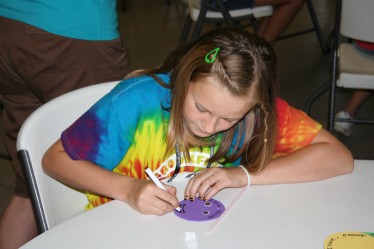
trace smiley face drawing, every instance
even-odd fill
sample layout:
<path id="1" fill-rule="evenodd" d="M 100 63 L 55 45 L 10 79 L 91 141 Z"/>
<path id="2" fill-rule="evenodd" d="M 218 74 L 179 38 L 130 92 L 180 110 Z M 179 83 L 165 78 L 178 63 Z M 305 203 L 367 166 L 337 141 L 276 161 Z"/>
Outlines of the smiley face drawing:
<path id="1" fill-rule="evenodd" d="M 186 200 L 181 200 L 180 205 L 181 211 L 174 210 L 175 215 L 183 219 L 190 221 L 205 221 L 212 220 L 218 218 L 222 215 L 225 210 L 225 208 L 223 204 L 217 200 L 213 199 L 206 201 L 195 199 L 194 201 Z"/>

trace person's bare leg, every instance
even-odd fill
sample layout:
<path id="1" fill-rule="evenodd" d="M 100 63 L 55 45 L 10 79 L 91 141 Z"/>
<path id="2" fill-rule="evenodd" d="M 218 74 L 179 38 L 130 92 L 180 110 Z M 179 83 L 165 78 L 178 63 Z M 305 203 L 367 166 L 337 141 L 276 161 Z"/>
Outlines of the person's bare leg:
<path id="1" fill-rule="evenodd" d="M 265 20 L 265 22 L 260 23 L 257 34 L 262 37 L 269 42 L 272 43 L 276 40 L 294 18 L 303 5 L 305 0 L 255 0 L 255 6 L 270 5 L 274 6 L 274 11 L 272 15 Z"/>
<path id="2" fill-rule="evenodd" d="M 343 110 L 344 111 L 349 113 L 351 117 L 355 117 L 358 111 L 362 105 L 372 92 L 370 91 L 360 90 L 356 90 L 353 94 L 350 100 L 346 106 Z"/>
<path id="3" fill-rule="evenodd" d="M 270 17 L 264 17 L 266 18 L 262 18 L 260 23 L 259 24 L 257 29 L 256 32 L 257 35 L 262 36 L 262 35 L 265 31 L 267 27 L 268 22 L 269 22 Z"/>
<path id="4" fill-rule="evenodd" d="M 1 217 L 0 224 L 0 249 L 16 249 L 38 235 L 37 227 L 35 218 L 32 207 L 31 200 L 27 198 L 19 197 L 21 196 L 14 195 L 6 208 L 3 213 Z"/>

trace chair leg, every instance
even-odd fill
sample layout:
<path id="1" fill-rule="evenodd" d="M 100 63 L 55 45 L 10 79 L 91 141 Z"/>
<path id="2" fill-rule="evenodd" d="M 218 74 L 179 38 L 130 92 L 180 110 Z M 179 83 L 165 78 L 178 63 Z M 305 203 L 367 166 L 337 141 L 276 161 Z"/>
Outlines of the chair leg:
<path id="1" fill-rule="evenodd" d="M 329 94 L 327 120 L 327 130 L 332 134 L 334 125 L 335 117 L 335 113 L 336 83 L 338 71 L 338 53 L 340 30 L 341 8 L 341 0 L 337 0 L 336 7 L 335 22 L 333 32 L 329 36 L 331 40 L 332 46 L 332 56 L 331 65 L 330 78 L 327 82 L 322 85 L 308 98 L 304 107 L 304 111 L 310 115 L 311 106 L 325 91 L 329 90 Z M 309 2 L 309 0 L 306 1 Z"/>
<path id="2" fill-rule="evenodd" d="M 334 55 L 333 64 L 331 81 L 330 86 L 329 105 L 328 109 L 327 128 L 328 131 L 331 132 L 333 131 L 334 124 L 335 108 L 336 88 L 336 84 L 337 72 L 336 65 L 337 55 Z"/>
<path id="3" fill-rule="evenodd" d="M 202 0 L 201 2 L 201 6 L 198 18 L 196 22 L 195 27 L 192 33 L 192 40 L 196 40 L 199 36 L 201 32 L 206 16 L 209 6 L 208 7 L 209 4 L 207 0 Z M 240 28 L 240 24 L 239 24 L 235 22 L 234 21 L 226 8 L 223 3 L 222 0 L 216 0 L 216 2 L 218 9 L 222 14 L 224 18 L 224 20 L 228 25 L 229 26 L 235 28 Z"/>
<path id="4" fill-rule="evenodd" d="M 191 40 L 192 38 L 192 41 L 196 40 L 199 36 L 201 32 L 206 16 L 206 14 L 208 10 L 208 5 L 207 1 L 202 1 L 201 5 L 201 9 L 200 10 L 199 15 L 192 33 Z"/>
<path id="5" fill-rule="evenodd" d="M 312 0 L 306 0 L 307 7 L 313 24 L 313 28 L 312 28 L 297 32 L 286 35 L 283 35 L 277 38 L 277 40 L 281 40 L 308 33 L 314 31 L 316 32 L 322 51 L 325 53 L 329 51 L 329 46 L 328 48 L 327 43 L 325 40 L 322 32 L 320 26 L 315 10 L 313 5 Z"/>
<path id="6" fill-rule="evenodd" d="M 313 23 L 314 29 L 317 35 L 321 48 L 324 53 L 328 52 L 329 50 L 328 48 L 322 32 L 320 26 L 315 10 L 313 5 L 312 0 L 306 0 L 307 7 Z"/>
<path id="7" fill-rule="evenodd" d="M 341 9 L 341 1 L 343 0 L 337 0 L 336 7 L 334 30 L 333 52 L 332 57 L 331 78 L 330 92 L 329 101 L 328 113 L 327 124 L 327 130 L 331 132 L 333 131 L 334 122 L 335 110 L 335 98 L 336 84 L 338 68 L 338 55 L 339 39 L 340 31 Z"/>
<path id="8" fill-rule="evenodd" d="M 31 162 L 30 156 L 27 150 L 21 150 L 17 152 L 19 160 L 20 160 L 25 180 L 26 185 L 30 196 L 35 214 L 36 222 L 37 220 L 38 232 L 41 234 L 49 229 L 47 220 L 44 212 L 42 203 L 41 198 L 39 193 L 34 171 Z"/>
<path id="9" fill-rule="evenodd" d="M 306 112 L 310 117 L 311 115 L 311 108 L 315 101 L 321 97 L 324 93 L 330 89 L 330 80 L 329 80 L 322 85 L 309 96 L 306 101 L 304 108 L 304 112 Z"/>
<path id="10" fill-rule="evenodd" d="M 224 18 L 225 22 L 227 23 L 229 27 L 235 28 L 239 26 L 235 24 L 235 23 L 231 17 L 231 16 L 226 8 L 223 3 L 222 0 L 216 0 L 217 5 Z"/>
<path id="11" fill-rule="evenodd" d="M 190 16 L 188 12 L 187 14 L 183 29 L 182 30 L 181 36 L 179 42 L 179 44 L 181 44 L 185 43 L 188 39 L 188 38 L 192 24 L 193 21 Z"/>

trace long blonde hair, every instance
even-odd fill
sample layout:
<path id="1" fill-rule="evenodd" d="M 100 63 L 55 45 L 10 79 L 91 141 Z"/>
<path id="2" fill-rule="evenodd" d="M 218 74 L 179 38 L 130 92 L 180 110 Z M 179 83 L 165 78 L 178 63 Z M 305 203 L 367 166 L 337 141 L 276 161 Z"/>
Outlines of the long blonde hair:
<path id="1" fill-rule="evenodd" d="M 252 102 L 256 103 L 254 108 L 247 113 L 239 122 L 229 129 L 223 132 L 220 146 L 210 160 L 211 162 L 216 161 L 223 163 L 233 162 L 241 156 L 241 163 L 254 173 L 262 171 L 271 158 L 274 150 L 276 137 L 275 89 L 276 67 L 276 56 L 270 44 L 263 39 L 243 30 L 227 28 L 213 30 L 195 41 L 181 46 L 169 54 L 162 65 L 156 69 L 140 70 L 132 73 L 127 77 L 133 77 L 146 74 L 152 76 L 162 85 L 171 89 L 170 120 L 166 138 L 167 150 L 171 151 L 178 142 L 184 154 L 189 157 L 188 149 L 192 146 L 205 146 L 211 142 L 195 137 L 186 124 L 183 117 L 183 107 L 190 83 L 209 75 L 214 76 L 222 87 L 228 89 L 233 96 L 250 98 Z M 220 49 L 212 63 L 205 62 L 205 55 L 216 48 Z M 163 82 L 155 75 L 159 73 L 171 73 L 169 85 Z"/>

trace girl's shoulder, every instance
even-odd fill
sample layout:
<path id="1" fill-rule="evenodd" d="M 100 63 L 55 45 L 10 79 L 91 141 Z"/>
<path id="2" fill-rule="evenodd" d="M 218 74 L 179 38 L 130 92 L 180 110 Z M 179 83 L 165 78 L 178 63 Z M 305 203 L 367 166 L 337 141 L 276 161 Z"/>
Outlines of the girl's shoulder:
<path id="1" fill-rule="evenodd" d="M 141 101 L 145 100 L 150 101 L 154 100 L 156 101 L 165 100 L 169 99 L 170 89 L 159 84 L 153 77 L 147 75 L 138 77 L 126 79 L 118 83 L 109 93 L 106 97 L 108 101 L 109 100 L 113 102 L 122 101 L 120 102 L 137 101 Z M 169 79 L 168 75 L 160 75 L 159 78 L 168 85 Z"/>
<path id="2" fill-rule="evenodd" d="M 105 96 L 97 103 L 97 107 L 106 106 L 105 108 L 113 108 L 121 110 L 125 108 L 126 110 L 133 109 L 144 108 L 148 109 L 157 108 L 161 105 L 162 106 L 167 106 L 170 101 L 170 89 L 159 84 L 153 77 L 147 76 L 138 77 L 126 79 L 120 82 Z M 167 84 L 169 81 L 168 75 L 159 75 L 159 78 Z"/>
<path id="3" fill-rule="evenodd" d="M 127 79 L 126 79 L 118 83 L 118 84 L 113 90 L 115 93 L 119 94 L 123 93 L 128 92 L 134 93 L 138 91 L 145 93 L 155 91 L 169 90 L 168 89 L 159 84 L 153 77 L 146 75 L 141 76 Z M 166 84 L 170 83 L 169 82 L 169 75 L 163 74 L 161 74 L 155 75 Z"/>

